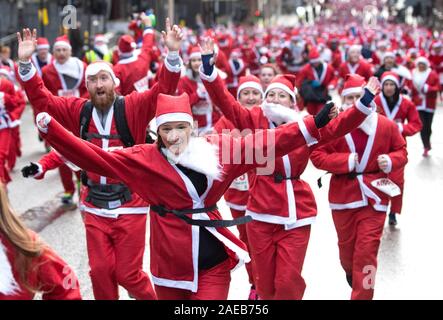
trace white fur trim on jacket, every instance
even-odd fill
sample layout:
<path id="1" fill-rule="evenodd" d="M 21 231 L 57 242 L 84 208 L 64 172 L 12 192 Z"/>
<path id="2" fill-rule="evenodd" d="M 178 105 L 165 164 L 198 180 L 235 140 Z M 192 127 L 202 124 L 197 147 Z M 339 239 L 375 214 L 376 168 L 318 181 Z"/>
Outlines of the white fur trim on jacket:
<path id="1" fill-rule="evenodd" d="M 6 248 L 0 240 L 0 293 L 4 295 L 13 295 L 17 293 L 20 289 L 14 277 L 12 267 L 7 255 Z"/>

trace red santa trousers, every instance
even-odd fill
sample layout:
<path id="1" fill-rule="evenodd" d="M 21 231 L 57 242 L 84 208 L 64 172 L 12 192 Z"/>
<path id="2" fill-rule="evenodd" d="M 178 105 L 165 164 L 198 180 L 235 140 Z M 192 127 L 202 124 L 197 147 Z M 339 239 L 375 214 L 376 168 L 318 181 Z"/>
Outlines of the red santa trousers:
<path id="1" fill-rule="evenodd" d="M 0 129 L 0 182 L 4 183 L 5 184 L 9 183 L 11 180 L 9 175 L 9 171 L 6 165 L 7 160 L 9 151 L 9 147 L 11 134 L 11 130 L 8 128 L 3 128 L 5 129 Z"/>
<path id="2" fill-rule="evenodd" d="M 199 271 L 198 280 L 198 289 L 196 293 L 187 290 L 155 285 L 155 290 L 159 300 L 227 300 L 231 278 L 230 259 L 228 259 L 210 269 Z"/>
<path id="3" fill-rule="evenodd" d="M 252 221 L 247 224 L 247 230 L 250 248 L 250 252 L 251 258 L 254 262 L 255 285 L 260 298 L 266 300 L 299 300 L 303 297 L 306 285 L 301 273 L 310 236 L 310 225 L 297 228 L 290 230 L 285 230 L 283 225 L 268 223 L 257 221 Z"/>
<path id="4" fill-rule="evenodd" d="M 126 289 L 131 297 L 141 300 L 148 300 L 157 299 L 148 275 L 142 270 L 143 264 L 143 257 L 146 243 L 145 239 L 147 215 L 143 214 L 124 214 L 115 219 L 102 217 L 89 213 L 85 213 L 85 221 L 87 244 L 91 278 L 94 296 L 98 300 L 114 300 L 118 299 L 118 284 Z"/>
<path id="5" fill-rule="evenodd" d="M 63 187 L 64 187 L 64 191 L 65 193 L 74 194 L 76 190 L 75 183 L 73 180 L 73 171 L 66 165 L 64 164 L 59 167 L 59 172 Z M 78 180 L 80 178 L 79 173 L 77 173 L 76 172 Z"/>
<path id="6" fill-rule="evenodd" d="M 341 264 L 347 275 L 352 275 L 352 290 L 351 299 L 355 300 L 360 299 L 368 300 L 373 298 L 374 290 L 376 267 L 377 269 L 377 256 L 383 231 L 386 215 L 384 212 L 375 211 L 371 206 L 366 206 L 361 208 L 332 211 L 333 219 L 337 233 L 340 258 Z"/>
<path id="7" fill-rule="evenodd" d="M 247 246 L 249 252 L 250 250 L 248 240 L 247 232 L 245 223 L 241 225 L 237 225 L 237 228 L 239 232 L 239 236 L 240 240 L 244 242 Z M 253 266 L 253 259 L 250 263 L 246 263 L 245 265 L 248 275 L 250 285 L 254 285 Z M 245 216 L 245 211 L 235 210 L 237 209 L 230 208 L 231 214 L 234 219 L 239 218 Z"/>

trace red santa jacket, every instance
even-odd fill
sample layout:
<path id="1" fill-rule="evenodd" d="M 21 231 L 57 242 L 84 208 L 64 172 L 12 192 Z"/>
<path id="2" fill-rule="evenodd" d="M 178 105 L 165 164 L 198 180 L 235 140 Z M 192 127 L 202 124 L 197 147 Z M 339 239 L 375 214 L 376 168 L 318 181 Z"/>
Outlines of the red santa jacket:
<path id="1" fill-rule="evenodd" d="M 411 89 L 411 98 L 413 103 L 417 106 L 417 110 L 421 111 L 434 112 L 436 107 L 438 93 L 440 89 L 439 77 L 437 73 L 432 69 L 428 68 L 424 77 L 425 81 L 418 81 L 419 77 L 419 73 L 417 69 L 412 70 L 412 80 L 408 80 L 406 83 L 406 86 Z"/>
<path id="2" fill-rule="evenodd" d="M 189 97 L 194 120 L 197 121 L 199 132 L 205 132 L 212 128 L 215 123 L 219 120 L 221 116 L 217 109 L 213 104 L 209 97 L 203 84 L 199 78 L 195 79 L 189 69 L 188 69 L 186 74 L 180 80 L 177 88 L 178 94 L 187 93 Z"/>
<path id="3" fill-rule="evenodd" d="M 374 102 L 377 106 L 380 113 L 396 123 L 403 137 L 411 136 L 415 134 L 420 131 L 422 127 L 422 123 L 415 105 L 409 98 L 403 95 L 400 95 L 399 100 L 391 112 L 389 108 L 386 100 L 382 93 L 381 93 L 375 97 Z"/>
<path id="4" fill-rule="evenodd" d="M 367 82 L 372 75 L 373 77 L 373 73 L 372 66 L 363 59 L 361 59 L 358 63 L 353 66 L 348 62 L 343 62 L 340 66 L 338 70 L 338 74 L 339 78 L 344 80 L 347 74 L 357 74 L 365 78 Z"/>
<path id="5" fill-rule="evenodd" d="M 404 167 L 407 162 L 406 140 L 400 135 L 397 125 L 382 115 L 373 114 L 368 130 L 368 139 L 362 156 L 356 166 L 353 160 L 356 152 L 356 147 L 354 139 L 350 133 L 345 136 L 318 148 L 312 154 L 311 159 L 314 165 L 318 168 L 332 173 L 329 191 L 329 201 L 331 210 L 342 210 L 362 207 L 370 205 L 376 210 L 385 213 L 387 208 L 390 197 L 386 194 L 374 187 L 371 183 L 378 179 L 388 177 L 388 173 L 382 172 L 379 168 L 377 160 L 378 156 L 384 154 L 389 156 L 389 165 L 388 172 Z M 355 178 L 350 178 L 349 173 L 356 173 Z"/>
<path id="6" fill-rule="evenodd" d="M 159 81 L 152 89 L 142 93 L 134 92 L 124 97 L 125 101 L 125 114 L 130 132 L 136 144 L 145 143 L 146 128 L 151 119 L 155 116 L 157 93 L 174 94 L 180 74 L 180 66 L 170 66 L 166 59 L 165 67 L 160 70 Z M 46 111 L 61 122 L 65 128 L 76 135 L 80 135 L 80 113 L 87 100 L 82 98 L 66 98 L 53 96 L 44 86 L 39 76 L 33 70 L 23 81 L 23 86 L 36 113 Z M 110 210 L 98 208 L 85 200 L 87 193 L 83 191 L 81 196 L 82 210 L 105 217 L 115 217 L 121 214 L 144 214 L 148 212 L 148 205 L 135 193 L 131 194 L 132 200 L 115 209 Z M 93 108 L 92 116 L 87 133 L 114 136 L 118 134 L 114 117 L 114 109 L 110 108 L 103 127 L 98 115 L 97 109 Z M 124 147 L 120 139 L 99 139 L 95 138 L 91 141 L 105 150 Z M 103 184 L 108 183 L 112 184 L 120 182 L 92 173 L 87 176 L 92 182 Z"/>
<path id="7" fill-rule="evenodd" d="M 153 205 L 161 205 L 169 209 L 185 210 L 210 207 L 218 202 L 234 179 L 259 165 L 254 157 L 246 164 L 246 147 L 256 154 L 268 154 L 268 142 L 278 157 L 306 143 L 303 132 L 297 123 L 285 125 L 271 132 L 258 133 L 239 139 L 235 139 L 228 135 L 212 135 L 193 139 L 204 139 L 224 152 L 213 151 L 212 159 L 222 166 L 222 175 L 219 181 L 207 175 L 207 190 L 200 196 L 187 176 L 182 173 L 175 164 L 169 162 L 156 145 L 145 144 L 111 152 L 107 152 L 92 144 L 74 137 L 53 118 L 48 125 L 47 132 L 43 136 L 50 144 L 69 160 L 88 171 L 95 171 L 97 174 L 115 179 L 120 179 L 147 202 Z M 179 288 L 196 292 L 198 288 L 198 252 L 200 227 L 190 225 L 171 214 L 164 215 L 152 214 L 150 218 L 150 231 L 151 271 L 155 285 Z M 232 268 L 250 260 L 245 245 L 226 228 L 216 228 L 208 227 L 207 230 L 223 243 L 229 256 Z M 321 139 L 315 125 L 313 117 L 308 117 L 301 122 L 306 134 L 315 139 Z M 216 208 L 206 213 L 187 215 L 192 219 L 220 219 L 221 215 Z"/>
<path id="8" fill-rule="evenodd" d="M 131 58 L 121 59 L 113 66 L 113 70 L 117 78 L 120 79 L 120 85 L 118 89 L 121 94 L 125 95 L 129 94 L 135 90 L 142 92 L 148 89 L 148 72 L 150 67 L 151 57 L 151 52 L 154 42 L 154 35 L 152 29 L 147 29 L 143 34 L 143 45 L 140 53 L 138 56 L 134 54 Z"/>
<path id="9" fill-rule="evenodd" d="M 269 223 L 284 224 L 286 228 L 292 228 L 299 227 L 313 223 L 317 213 L 315 199 L 308 183 L 300 178 L 308 163 L 311 152 L 316 147 L 304 145 L 279 158 L 275 159 L 273 172 L 267 175 L 261 175 L 250 173 L 250 195 L 247 205 L 246 214 L 252 216 L 254 220 L 264 221 Z M 245 108 L 228 93 L 219 77 L 206 77 L 204 83 L 213 101 L 219 105 L 225 117 L 231 121 L 238 130 L 251 129 L 263 129 L 274 128 L 273 124 L 267 119 L 260 107 L 254 107 L 250 109 Z M 360 124 L 371 111 L 360 104 L 358 108 L 353 108 L 342 114 L 320 130 L 323 143 L 349 132 Z M 279 174 L 283 177 L 293 177 L 279 182 L 275 182 L 275 174 Z M 308 145 L 314 145 L 319 141 L 307 136 Z"/>
<path id="10" fill-rule="evenodd" d="M 0 79 L 0 130 L 17 126 L 13 124 L 20 118 L 22 112 L 23 106 L 23 101 L 15 90 L 14 85 L 11 81 L 4 79 Z"/>
<path id="11" fill-rule="evenodd" d="M 68 88 L 64 79 L 57 69 L 59 68 L 57 63 L 55 60 L 51 63 L 42 68 L 42 78 L 44 83 L 46 87 L 53 95 L 60 96 L 71 96 L 87 98 L 89 97 L 89 95 L 85 85 L 85 78 L 84 76 L 87 65 L 82 61 L 74 57 L 71 57 L 75 63 L 78 70 L 78 80 L 76 84 L 73 88 Z"/>
<path id="12" fill-rule="evenodd" d="M 39 292 L 43 292 L 42 300 L 81 300 L 81 295 L 77 278 L 72 269 L 53 251 L 49 247 L 45 246 L 41 255 L 33 259 L 28 277 L 28 281 L 31 286 L 37 288 Z M 32 300 L 35 294 L 28 290 L 20 280 L 18 271 L 15 265 L 16 261 L 16 249 L 3 234 L 0 233 L 0 300 Z"/>
<path id="13" fill-rule="evenodd" d="M 436 71 L 436 72 L 439 76 L 440 82 L 440 84 L 443 84 L 443 53 L 441 53 L 438 55 L 432 52 L 429 56 L 428 60 L 430 61 L 432 69 Z"/>
<path id="14" fill-rule="evenodd" d="M 241 211 L 245 211 L 247 203 L 249 196 L 249 184 L 248 173 L 246 173 L 241 176 L 235 179 L 232 183 L 229 188 L 225 193 L 224 196 L 227 206 L 233 209 Z M 214 126 L 214 131 L 220 134 L 226 133 L 231 134 L 237 132 L 235 126 L 227 118 L 223 116 Z M 241 133 L 238 131 L 239 135 Z M 228 132 L 224 131 L 227 130 Z"/>
<path id="15" fill-rule="evenodd" d="M 335 75 L 334 70 L 331 65 L 327 64 L 328 63 L 323 63 L 323 68 L 322 73 L 319 77 L 310 64 L 306 64 L 300 71 L 297 75 L 296 82 L 296 87 L 300 90 L 304 80 L 316 80 L 329 91 L 329 86 L 335 86 L 336 82 L 336 78 Z M 322 105 L 321 103 L 309 102 L 302 102 L 307 109 L 308 113 L 315 115 L 320 109 Z"/>

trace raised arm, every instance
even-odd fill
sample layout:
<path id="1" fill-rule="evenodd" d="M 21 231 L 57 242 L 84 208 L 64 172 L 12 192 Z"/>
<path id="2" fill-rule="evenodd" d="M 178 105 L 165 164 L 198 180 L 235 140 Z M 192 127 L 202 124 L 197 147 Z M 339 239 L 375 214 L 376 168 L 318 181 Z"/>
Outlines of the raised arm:
<path id="1" fill-rule="evenodd" d="M 35 114 L 42 112 L 47 112 L 56 119 L 71 130 L 76 130 L 76 125 L 79 121 L 79 111 L 86 99 L 72 97 L 68 98 L 54 96 L 45 86 L 35 67 L 30 60 L 33 53 L 36 47 L 36 40 L 37 34 L 35 29 L 31 33 L 30 29 L 23 29 L 23 38 L 20 33 L 17 33 L 18 44 L 19 72 L 19 79 L 34 110 Z"/>
<path id="2" fill-rule="evenodd" d="M 135 91 L 126 97 L 128 104 L 131 104 L 135 111 L 136 112 L 126 112 L 128 122 L 135 126 L 142 125 L 144 129 L 149 122 L 155 115 L 157 97 L 159 93 L 174 95 L 177 89 L 178 82 L 180 78 L 181 70 L 183 63 L 179 55 L 180 44 L 183 37 L 183 34 L 181 30 L 177 25 L 171 26 L 169 19 L 168 17 L 166 20 L 166 32 L 162 31 L 163 39 L 168 49 L 168 53 L 163 65 L 159 72 L 158 81 L 151 89 L 141 93 Z"/>
<path id="3" fill-rule="evenodd" d="M 242 106 L 228 91 L 226 86 L 214 67 L 217 58 L 214 52 L 214 44 L 212 39 L 208 38 L 203 41 L 201 45 L 202 57 L 202 64 L 200 68 L 200 76 L 207 91 L 213 103 L 218 107 L 219 107 L 225 117 L 234 124 L 235 127 L 241 130 L 246 129 L 253 129 L 253 124 L 250 110 Z"/>

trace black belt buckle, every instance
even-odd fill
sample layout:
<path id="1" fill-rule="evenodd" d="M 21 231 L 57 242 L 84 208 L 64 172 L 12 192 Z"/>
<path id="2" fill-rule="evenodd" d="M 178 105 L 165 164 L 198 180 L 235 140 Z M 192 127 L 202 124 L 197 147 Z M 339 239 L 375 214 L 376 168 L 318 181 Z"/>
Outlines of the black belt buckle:
<path id="1" fill-rule="evenodd" d="M 274 176 L 274 182 L 277 183 L 281 183 L 284 179 L 283 175 L 280 173 L 275 173 Z"/>

